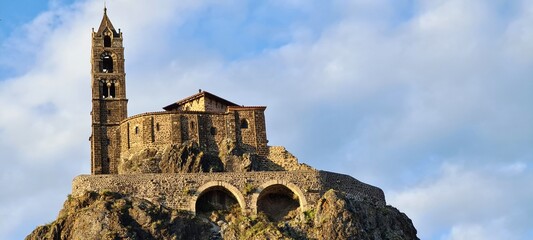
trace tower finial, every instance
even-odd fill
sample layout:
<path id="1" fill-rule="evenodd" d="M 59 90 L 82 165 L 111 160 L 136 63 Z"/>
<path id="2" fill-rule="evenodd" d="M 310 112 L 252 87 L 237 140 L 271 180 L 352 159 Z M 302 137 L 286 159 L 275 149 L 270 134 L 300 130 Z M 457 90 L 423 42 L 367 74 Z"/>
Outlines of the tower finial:
<path id="1" fill-rule="evenodd" d="M 106 14 L 107 10 L 106 4 L 106 0 L 104 0 L 104 14 Z"/>

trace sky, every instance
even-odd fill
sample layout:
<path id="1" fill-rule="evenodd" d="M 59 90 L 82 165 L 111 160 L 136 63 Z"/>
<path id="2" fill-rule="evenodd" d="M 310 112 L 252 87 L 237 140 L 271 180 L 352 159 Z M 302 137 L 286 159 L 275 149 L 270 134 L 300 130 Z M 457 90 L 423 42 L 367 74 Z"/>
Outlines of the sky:
<path id="1" fill-rule="evenodd" d="M 302 162 L 322 170 L 344 173 L 383 189 L 388 203 L 411 217 L 421 239 L 450 240 L 533 239 L 533 58 L 533 0 L 336 0 L 328 1 L 276 0 L 254 1 L 222 0 L 152 0 L 107 0 L 108 14 L 115 27 L 121 29 L 124 35 L 129 115 L 160 110 L 164 106 L 195 93 L 202 89 L 243 105 L 266 105 L 267 132 L 270 145 L 283 145 Z M 0 180 L 0 239 L 22 239 L 36 227 L 54 220 L 71 190 L 71 181 L 77 175 L 90 173 L 90 52 L 91 28 L 98 28 L 103 12 L 103 1 L 72 0 L 0 1 Z"/>

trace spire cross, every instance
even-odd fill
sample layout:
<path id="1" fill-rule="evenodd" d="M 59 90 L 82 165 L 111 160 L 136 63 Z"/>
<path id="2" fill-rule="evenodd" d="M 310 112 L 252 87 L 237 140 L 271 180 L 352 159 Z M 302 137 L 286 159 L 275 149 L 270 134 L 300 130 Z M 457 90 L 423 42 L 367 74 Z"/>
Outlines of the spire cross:
<path id="1" fill-rule="evenodd" d="M 106 2 L 106 0 L 104 0 L 104 13 L 108 12 L 107 11 Z"/>

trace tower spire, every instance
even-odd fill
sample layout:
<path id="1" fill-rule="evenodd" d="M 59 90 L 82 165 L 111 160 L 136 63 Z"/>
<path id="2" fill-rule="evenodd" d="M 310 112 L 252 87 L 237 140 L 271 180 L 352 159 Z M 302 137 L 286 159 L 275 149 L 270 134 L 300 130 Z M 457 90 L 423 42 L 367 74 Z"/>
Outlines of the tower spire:
<path id="1" fill-rule="evenodd" d="M 107 14 L 106 0 L 105 2 L 104 0 L 104 12 L 102 20 L 97 32 L 95 33 L 100 36 L 101 36 L 106 29 L 112 32 L 115 37 L 117 37 L 120 35 L 119 32 L 116 31 Z"/>

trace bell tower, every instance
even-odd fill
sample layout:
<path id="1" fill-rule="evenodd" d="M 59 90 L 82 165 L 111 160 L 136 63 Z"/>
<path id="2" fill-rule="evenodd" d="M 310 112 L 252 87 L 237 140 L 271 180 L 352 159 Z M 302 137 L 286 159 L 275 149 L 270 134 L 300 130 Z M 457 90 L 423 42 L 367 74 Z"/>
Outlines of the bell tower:
<path id="1" fill-rule="evenodd" d="M 107 9 L 104 7 L 104 14 L 100 26 L 97 31 L 92 30 L 91 70 L 92 106 L 91 117 L 92 115 L 92 134 L 90 138 L 91 144 L 91 174 L 112 174 L 117 173 L 117 166 L 120 156 L 120 139 L 118 131 L 120 122 L 127 117 L 127 105 L 124 63 L 124 54 L 123 39 L 121 31 L 116 31 L 107 15 Z"/>

